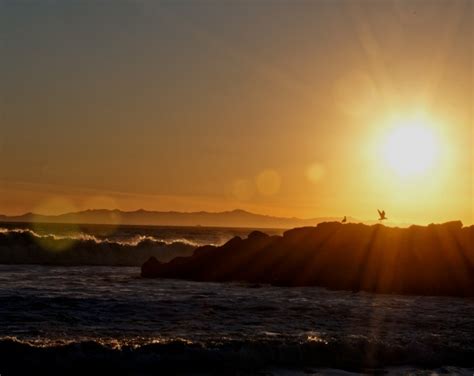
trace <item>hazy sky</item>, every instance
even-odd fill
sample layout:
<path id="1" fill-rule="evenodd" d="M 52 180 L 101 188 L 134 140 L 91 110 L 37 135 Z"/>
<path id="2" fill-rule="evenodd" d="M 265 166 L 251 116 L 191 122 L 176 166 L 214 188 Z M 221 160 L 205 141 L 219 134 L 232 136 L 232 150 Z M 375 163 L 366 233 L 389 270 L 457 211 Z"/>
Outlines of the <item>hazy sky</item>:
<path id="1" fill-rule="evenodd" d="M 348 215 L 363 219 L 376 218 L 376 208 L 384 208 L 392 219 L 423 222 L 457 219 L 473 223 L 473 29 L 473 1 L 328 1 L 229 0 L 219 1 L 0 1 L 0 212 L 14 214 L 30 211 L 57 212 L 94 207 L 191 211 L 200 210 L 217 211 L 241 208 L 266 214 L 307 217 Z M 393 118 L 405 120 L 420 114 L 437 137 L 436 164 L 422 173 L 403 178 L 392 171 L 380 152 Z"/>

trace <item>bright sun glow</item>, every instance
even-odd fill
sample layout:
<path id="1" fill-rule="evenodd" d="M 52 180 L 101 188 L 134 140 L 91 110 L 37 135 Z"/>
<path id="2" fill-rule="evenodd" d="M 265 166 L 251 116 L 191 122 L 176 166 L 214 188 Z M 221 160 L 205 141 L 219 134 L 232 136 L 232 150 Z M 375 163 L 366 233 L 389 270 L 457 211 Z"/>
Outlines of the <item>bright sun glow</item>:
<path id="1" fill-rule="evenodd" d="M 383 151 L 384 157 L 391 169 L 401 176 L 410 176 L 422 174 L 434 167 L 439 154 L 439 143 L 435 135 L 433 126 L 428 121 L 420 119 L 414 119 L 410 120 L 398 121 L 388 134 L 383 147 Z"/>

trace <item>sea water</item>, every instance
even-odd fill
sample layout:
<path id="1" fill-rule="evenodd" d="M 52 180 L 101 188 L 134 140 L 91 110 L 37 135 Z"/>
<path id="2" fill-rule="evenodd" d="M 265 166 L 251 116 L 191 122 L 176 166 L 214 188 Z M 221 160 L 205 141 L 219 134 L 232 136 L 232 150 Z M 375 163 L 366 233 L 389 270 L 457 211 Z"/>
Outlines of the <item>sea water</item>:
<path id="1" fill-rule="evenodd" d="M 241 283 L 203 283 L 179 280 L 142 279 L 139 267 L 94 266 L 84 265 L 65 266 L 49 265 L 0 265 L 0 374 L 5 375 L 28 370 L 31 365 L 66 368 L 70 365 L 116 366 L 126 374 L 151 374 L 160 369 L 173 373 L 252 374 L 263 371 L 269 374 L 300 374 L 374 372 L 425 374 L 473 374 L 474 358 L 474 299 L 444 297 L 383 295 L 360 292 L 332 291 L 316 287 L 289 288 Z M 203 229 L 170 229 L 172 235 L 162 228 L 161 235 L 148 228 L 149 236 L 205 243 L 221 243 L 232 236 L 245 234 L 249 230 Z M 141 229 L 131 235 L 144 235 Z"/>

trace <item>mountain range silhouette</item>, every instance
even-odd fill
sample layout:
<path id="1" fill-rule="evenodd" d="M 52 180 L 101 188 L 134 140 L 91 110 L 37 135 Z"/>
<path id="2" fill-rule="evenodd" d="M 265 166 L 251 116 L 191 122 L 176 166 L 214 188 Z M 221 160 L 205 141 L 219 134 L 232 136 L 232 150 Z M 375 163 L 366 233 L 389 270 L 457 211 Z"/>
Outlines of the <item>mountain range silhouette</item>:
<path id="1" fill-rule="evenodd" d="M 170 226 L 198 226 L 221 227 L 266 228 L 292 228 L 313 225 L 322 222 L 340 219 L 333 217 L 324 217 L 308 219 L 278 217 L 252 213 L 241 209 L 219 212 L 205 212 L 149 211 L 141 209 L 134 211 L 109 210 L 104 209 L 94 209 L 57 215 L 44 215 L 32 213 L 28 213 L 18 216 L 12 216 L 0 215 L 0 222 L 17 222 L 64 223 L 93 224 L 118 224 L 141 225 Z M 349 218 L 350 221 L 356 221 L 353 219 Z"/>

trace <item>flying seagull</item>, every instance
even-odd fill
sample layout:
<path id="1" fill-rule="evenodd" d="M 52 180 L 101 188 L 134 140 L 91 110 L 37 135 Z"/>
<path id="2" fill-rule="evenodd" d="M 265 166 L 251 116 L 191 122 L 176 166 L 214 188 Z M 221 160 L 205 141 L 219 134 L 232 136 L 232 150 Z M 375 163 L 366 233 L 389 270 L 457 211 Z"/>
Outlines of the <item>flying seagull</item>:
<path id="1" fill-rule="evenodd" d="M 341 222 L 344 223 L 348 222 L 347 221 L 347 219 L 345 215 Z"/>
<path id="2" fill-rule="evenodd" d="M 386 215 L 385 211 L 380 211 L 378 208 L 377 210 L 378 212 L 380 217 L 379 220 L 380 221 L 382 221 L 388 219 L 386 216 Z"/>

